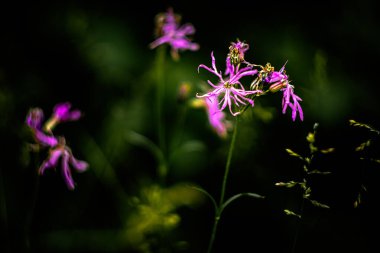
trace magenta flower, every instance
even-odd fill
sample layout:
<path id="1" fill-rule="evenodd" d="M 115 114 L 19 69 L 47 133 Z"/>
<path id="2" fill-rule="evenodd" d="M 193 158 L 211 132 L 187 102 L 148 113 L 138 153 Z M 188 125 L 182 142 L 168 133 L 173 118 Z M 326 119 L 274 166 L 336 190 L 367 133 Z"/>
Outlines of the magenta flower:
<path id="1" fill-rule="evenodd" d="M 230 51 L 226 59 L 226 68 L 225 75 L 228 75 L 231 68 L 233 67 L 230 65 L 236 66 L 241 63 L 244 62 L 245 62 L 245 52 L 249 49 L 249 45 L 243 42 L 240 42 L 239 40 L 235 43 L 236 42 L 231 42 L 231 46 L 229 48 Z"/>
<path id="2" fill-rule="evenodd" d="M 272 83 L 283 82 L 284 80 L 288 80 L 288 76 L 284 73 L 285 69 L 286 63 L 285 63 L 282 68 L 278 71 L 273 71 L 268 74 L 268 75 L 265 79 L 266 82 L 271 84 Z M 273 70 L 273 67 L 272 68 Z"/>
<path id="3" fill-rule="evenodd" d="M 78 110 L 74 110 L 70 111 L 71 107 L 71 103 L 69 102 L 63 102 L 65 103 L 60 103 L 56 105 L 53 109 L 53 113 L 50 119 L 46 122 L 44 126 L 44 130 L 49 132 L 50 131 L 58 124 L 64 122 L 70 121 L 74 121 L 78 120 L 81 116 L 81 112 Z"/>
<path id="4" fill-rule="evenodd" d="M 44 114 L 41 108 L 32 108 L 29 112 L 26 119 L 26 123 L 30 128 L 35 129 L 42 129 L 42 123 L 44 118 Z"/>
<path id="5" fill-rule="evenodd" d="M 284 87 L 282 90 L 283 92 L 282 107 L 283 107 L 282 111 L 284 115 L 288 106 L 292 109 L 292 120 L 295 121 L 297 114 L 297 110 L 299 114 L 299 118 L 303 121 L 303 111 L 298 101 L 302 101 L 302 99 L 294 93 L 294 87 L 288 83 L 288 84 L 285 89 Z M 289 100 L 292 99 L 292 102 Z"/>
<path id="6" fill-rule="evenodd" d="M 43 147 L 50 147 L 48 158 L 43 162 L 39 169 L 39 174 L 42 175 L 47 168 L 52 168 L 56 167 L 59 159 L 61 158 L 62 172 L 64 179 L 69 189 L 74 189 L 75 187 L 74 182 L 72 178 L 71 171 L 69 164 L 71 164 L 73 168 L 80 172 L 84 171 L 88 168 L 88 164 L 84 161 L 77 160 L 73 155 L 69 147 L 65 145 L 65 141 L 64 137 L 57 138 L 53 135 L 52 130 L 57 123 L 62 122 L 79 119 L 82 113 L 78 110 L 70 111 L 71 104 L 67 102 L 65 103 L 61 103 L 56 105 L 53 110 L 53 114 L 51 118 L 43 124 L 44 115 L 42 110 L 38 108 L 34 108 L 30 110 L 27 116 L 26 123 L 32 131 L 34 139 L 36 140 L 37 144 Z"/>
<path id="7" fill-rule="evenodd" d="M 283 91 L 282 111 L 284 115 L 288 106 L 292 109 L 292 120 L 295 121 L 298 111 L 301 121 L 303 121 L 303 111 L 298 101 L 302 101 L 302 99 L 294 93 L 294 86 L 290 85 L 290 80 L 289 82 L 288 77 L 285 73 L 285 68 L 286 62 L 279 71 L 271 71 L 265 79 L 265 82 L 270 85 L 269 90 L 273 92 L 276 92 L 280 90 Z M 292 103 L 291 101 L 292 98 Z"/>
<path id="8" fill-rule="evenodd" d="M 225 113 L 221 111 L 220 112 L 218 100 L 216 96 L 210 96 L 205 98 L 204 98 L 207 110 L 208 116 L 208 117 L 210 124 L 219 136 L 223 138 L 227 136 L 227 131 L 230 126 L 229 122 L 225 120 Z"/>
<path id="9" fill-rule="evenodd" d="M 191 41 L 187 36 L 195 33 L 195 28 L 190 24 L 186 24 L 179 26 L 174 13 L 171 7 L 163 17 L 163 22 L 161 30 L 161 36 L 150 44 L 151 49 L 155 48 L 160 45 L 165 44 L 169 44 L 172 50 L 171 51 L 173 58 L 178 59 L 178 50 L 182 51 L 187 50 L 195 51 L 199 49 L 199 44 L 191 42 Z"/>
<path id="10" fill-rule="evenodd" d="M 47 134 L 42 131 L 42 124 L 44 117 L 43 111 L 39 108 L 32 108 L 29 112 L 26 119 L 26 123 L 32 131 L 33 135 L 34 138 L 37 143 L 43 146 L 48 146 L 53 147 L 58 144 L 58 140 L 53 136 Z"/>
<path id="11" fill-rule="evenodd" d="M 42 176 L 46 169 L 47 169 L 56 167 L 60 158 L 61 158 L 61 168 L 63 177 L 69 189 L 72 190 L 75 188 L 74 179 L 73 181 L 71 170 L 69 163 L 71 164 L 76 171 L 80 172 L 84 172 L 88 167 L 88 163 L 84 161 L 77 160 L 73 155 L 69 147 L 65 146 L 65 141 L 62 136 L 60 139 L 60 144 L 54 148 L 50 150 L 49 156 L 42 164 L 39 169 L 39 174 Z"/>
<path id="12" fill-rule="evenodd" d="M 59 122 L 72 121 L 78 120 L 81 116 L 81 112 L 78 110 L 76 110 L 70 111 L 71 107 L 71 103 L 67 102 L 63 103 L 61 103 L 56 105 L 53 110 L 53 117 L 57 119 Z"/>
<path id="13" fill-rule="evenodd" d="M 241 112 L 233 112 L 232 107 L 232 103 L 239 107 L 241 104 L 246 105 L 248 103 L 254 106 L 254 101 L 246 96 L 254 94 L 263 92 L 258 90 L 251 91 L 246 91 L 243 86 L 239 80 L 245 76 L 252 76 L 256 74 L 258 70 L 252 70 L 252 66 L 245 67 L 241 69 L 232 65 L 227 66 L 229 75 L 228 78 L 223 79 L 222 73 L 218 71 L 215 64 L 215 59 L 212 51 L 211 55 L 212 61 L 212 69 L 202 64 L 197 68 L 203 68 L 216 75 L 219 79 L 218 84 L 214 84 L 208 80 L 208 82 L 214 89 L 214 90 L 204 95 L 199 96 L 197 93 L 196 95 L 198 98 L 211 97 L 215 96 L 217 98 L 224 93 L 223 97 L 219 103 L 222 104 L 220 111 L 224 110 L 228 106 L 231 113 L 234 116 L 238 115 Z"/>

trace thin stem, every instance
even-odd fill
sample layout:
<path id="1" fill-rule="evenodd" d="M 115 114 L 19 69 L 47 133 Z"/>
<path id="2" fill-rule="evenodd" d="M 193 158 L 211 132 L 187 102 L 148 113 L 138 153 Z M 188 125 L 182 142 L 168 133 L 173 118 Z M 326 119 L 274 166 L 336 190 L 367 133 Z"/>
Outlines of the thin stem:
<path id="1" fill-rule="evenodd" d="M 302 201 L 300 210 L 299 214 L 301 218 L 299 219 L 297 219 L 296 230 L 293 242 L 292 251 L 292 253 L 295 253 L 296 251 L 296 246 L 298 239 L 299 232 L 302 219 L 303 215 L 304 206 L 305 202 L 305 198 L 303 197 L 302 196 Z"/>
<path id="2" fill-rule="evenodd" d="M 219 207 L 216 209 L 214 222 L 211 236 L 208 248 L 208 253 L 211 253 L 213 245 L 215 240 L 217 228 L 220 219 L 221 213 L 223 209 L 225 193 L 226 189 L 227 181 L 229 173 L 232 155 L 233 153 L 236 140 L 237 131 L 238 125 L 238 116 L 236 116 L 235 119 L 235 124 L 233 133 L 231 141 L 227 159 L 223 181 L 221 190 L 221 194 L 220 198 Z"/>
<path id="3" fill-rule="evenodd" d="M 238 116 L 236 116 L 235 119 L 235 124 L 229 151 L 226 164 L 225 170 L 222 187 L 221 192 L 220 202 L 219 203 L 220 207 L 222 206 L 224 201 L 225 193 L 226 188 L 227 180 L 229 173 L 232 155 L 233 153 L 236 140 L 237 131 L 238 125 Z"/>
<path id="4" fill-rule="evenodd" d="M 218 209 L 216 213 L 216 215 L 214 221 L 212 232 L 208 248 L 207 253 L 211 253 L 214 241 L 215 241 L 216 233 L 218 224 L 220 219 L 220 214 Z"/>
<path id="5" fill-rule="evenodd" d="M 165 56 L 166 48 L 164 45 L 157 48 L 156 52 L 156 72 L 155 72 L 157 80 L 156 104 L 157 122 L 158 140 L 159 146 L 162 152 L 166 158 L 166 153 L 165 128 L 165 124 L 163 112 L 163 103 L 165 92 L 165 83 L 164 79 L 165 63 Z M 168 172 L 167 163 L 165 162 L 159 164 L 158 169 L 158 173 L 160 180 L 165 181 L 166 176 Z"/>

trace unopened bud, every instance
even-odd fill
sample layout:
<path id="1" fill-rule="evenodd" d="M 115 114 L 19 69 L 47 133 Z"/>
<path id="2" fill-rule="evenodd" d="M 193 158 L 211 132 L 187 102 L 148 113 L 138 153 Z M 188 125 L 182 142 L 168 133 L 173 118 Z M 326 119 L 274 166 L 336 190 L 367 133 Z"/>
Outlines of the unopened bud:
<path id="1" fill-rule="evenodd" d="M 273 92 L 274 93 L 282 89 L 283 88 L 284 88 L 288 85 L 288 81 L 287 80 L 283 80 L 278 82 L 277 82 L 273 84 L 269 87 L 269 91 Z"/>

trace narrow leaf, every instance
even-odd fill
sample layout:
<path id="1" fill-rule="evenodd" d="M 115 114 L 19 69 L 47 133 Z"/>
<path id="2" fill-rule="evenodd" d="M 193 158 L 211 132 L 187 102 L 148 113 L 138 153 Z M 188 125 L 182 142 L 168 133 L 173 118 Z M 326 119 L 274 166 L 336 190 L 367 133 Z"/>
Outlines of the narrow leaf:
<path id="1" fill-rule="evenodd" d="M 320 149 L 321 153 L 325 154 L 329 153 L 334 152 L 335 148 L 330 148 L 321 150 Z"/>
<path id="2" fill-rule="evenodd" d="M 299 184 L 301 185 L 302 183 L 294 181 L 290 181 L 288 182 L 281 182 L 275 183 L 276 186 L 287 187 L 287 188 L 291 188 Z"/>
<path id="3" fill-rule="evenodd" d="M 354 120 L 349 120 L 350 125 L 357 127 L 359 127 L 366 128 L 372 132 L 375 132 L 376 134 L 380 134 L 380 131 L 377 130 L 370 126 L 370 125 L 358 122 Z"/>
<path id="4" fill-rule="evenodd" d="M 212 196 L 211 194 L 210 194 L 204 189 L 194 185 L 189 185 L 189 187 L 202 193 L 206 195 L 211 201 L 214 207 L 216 213 L 217 213 L 219 209 L 217 204 L 215 200 Z"/>
<path id="5" fill-rule="evenodd" d="M 290 156 L 292 156 L 300 158 L 302 161 L 303 159 L 303 157 L 290 149 L 285 149 Z"/>
<path id="6" fill-rule="evenodd" d="M 295 216 L 301 219 L 301 215 L 297 214 L 294 212 L 287 209 L 284 209 L 284 211 L 286 215 Z"/>
<path id="7" fill-rule="evenodd" d="M 321 203 L 315 200 L 313 200 L 309 199 L 311 203 L 315 206 L 322 208 L 324 208 L 328 209 L 331 208 L 327 205 Z"/>
<path id="8" fill-rule="evenodd" d="M 324 172 L 320 171 L 315 169 L 315 170 L 307 172 L 309 174 L 318 174 L 325 175 L 330 174 L 332 173 L 328 171 Z"/>
<path id="9" fill-rule="evenodd" d="M 231 203 L 237 199 L 245 196 L 260 199 L 264 199 L 265 197 L 261 195 L 255 193 L 251 193 L 250 192 L 246 193 L 240 193 L 235 195 L 231 197 L 227 200 L 225 201 L 221 207 L 220 212 L 221 213 L 225 207 L 226 207 Z"/>

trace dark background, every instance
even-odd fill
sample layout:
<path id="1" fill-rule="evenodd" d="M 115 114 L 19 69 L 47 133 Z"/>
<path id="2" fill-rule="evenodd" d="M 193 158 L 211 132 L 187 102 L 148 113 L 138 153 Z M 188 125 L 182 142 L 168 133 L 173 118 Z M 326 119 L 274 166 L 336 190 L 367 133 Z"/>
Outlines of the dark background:
<path id="1" fill-rule="evenodd" d="M 293 122 L 289 114 L 281 114 L 281 94 L 256 99 L 256 105 L 241 121 L 227 189 L 227 197 L 242 192 L 254 192 L 266 196 L 264 200 L 243 198 L 231 204 L 223 214 L 216 238 L 214 252 L 291 252 L 295 234 L 298 228 L 297 252 L 373 252 L 377 250 L 378 210 L 376 206 L 379 164 L 362 160 L 354 148 L 371 137 L 374 141 L 365 156 L 379 159 L 378 137 L 365 129 L 351 127 L 347 120 L 352 119 L 380 128 L 379 114 L 377 64 L 380 53 L 378 5 L 375 1 L 309 2 L 243 1 L 217 2 L 197 1 L 156 1 L 152 2 L 106 1 L 76 1 L 3 4 L 0 8 L 0 89 L 1 179 L 0 184 L 2 252 L 148 252 L 134 248 L 125 242 L 126 222 L 136 210 L 129 204 L 143 187 L 156 181 L 156 161 L 146 149 L 124 140 L 128 131 L 133 130 L 156 142 L 154 59 L 156 52 L 147 47 L 154 39 L 154 16 L 170 7 L 182 16 L 182 23 L 190 22 L 197 28 L 193 40 L 201 45 L 197 52 L 182 52 L 180 62 L 173 61 L 167 52 L 165 77 L 167 88 L 164 106 L 167 137 L 169 143 L 178 141 L 181 132 L 185 141 L 195 141 L 200 148 L 193 152 L 180 154 L 173 162 L 165 187 L 182 182 L 198 184 L 218 199 L 229 141 L 218 138 L 209 127 L 204 110 L 187 108 L 183 129 L 176 126 L 185 105 L 177 103 L 176 94 L 181 81 L 192 85 L 191 96 L 198 92 L 201 83 L 214 77 L 204 71 L 197 73 L 198 64 L 211 65 L 210 54 L 214 50 L 218 68 L 223 69 L 228 46 L 238 38 L 251 44 L 246 56 L 252 62 L 263 65 L 268 61 L 278 69 L 288 60 L 287 71 L 301 99 L 306 120 Z M 26 146 L 32 139 L 23 122 L 30 107 L 41 107 L 49 116 L 54 104 L 68 100 L 85 114 L 81 121 L 64 124 L 56 129 L 57 134 L 64 134 L 77 158 L 88 161 L 91 169 L 83 174 L 73 173 L 77 186 L 75 192 L 67 190 L 60 174 L 52 171 L 39 178 L 35 170 L 48 153 L 30 153 Z M 206 252 L 214 214 L 207 199 L 193 208 L 182 206 L 172 211 L 180 215 L 181 221 L 176 228 L 162 231 L 157 229 L 147 236 L 151 252 Z M 335 153 L 316 157 L 315 168 L 332 174 L 310 178 L 314 198 L 330 206 L 327 211 L 305 203 L 303 220 L 283 214 L 282 209 L 301 210 L 302 193 L 296 188 L 289 189 L 273 186 L 277 181 L 302 180 L 302 162 L 286 154 L 285 147 L 307 156 L 308 146 L 305 137 L 319 122 L 316 145 L 322 148 L 335 147 Z M 367 189 L 358 208 L 353 206 L 362 185 Z"/>

